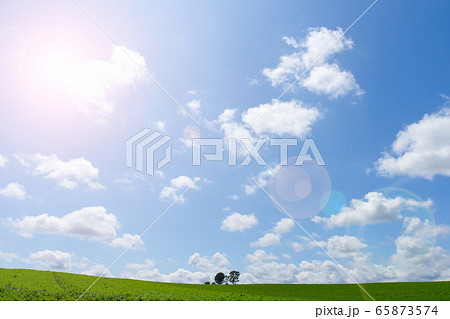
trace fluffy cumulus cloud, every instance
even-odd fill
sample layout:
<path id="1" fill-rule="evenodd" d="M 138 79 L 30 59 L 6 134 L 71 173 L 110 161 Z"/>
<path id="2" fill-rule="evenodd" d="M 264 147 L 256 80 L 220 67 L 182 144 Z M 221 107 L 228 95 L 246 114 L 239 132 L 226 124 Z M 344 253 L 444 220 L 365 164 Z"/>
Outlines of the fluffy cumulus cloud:
<path id="1" fill-rule="evenodd" d="M 142 69 L 146 69 L 146 65 L 145 58 L 135 51 L 128 49 L 123 46 L 119 46 L 113 45 L 111 55 L 109 61 L 97 60 L 87 60 L 72 64 L 66 68 L 65 74 L 60 77 L 61 87 L 72 106 L 86 113 L 98 122 L 105 122 L 114 111 L 116 107 L 115 97 L 119 91 L 135 86 L 139 82 L 147 77 Z"/>
<path id="2" fill-rule="evenodd" d="M 430 257 L 434 253 L 439 252 L 443 252 L 443 249 L 439 247 L 433 247 L 434 245 L 435 238 L 439 236 L 444 236 L 450 233 L 450 228 L 446 225 L 434 225 L 430 220 L 422 220 L 417 217 L 405 217 L 403 223 L 404 233 L 395 240 L 396 252 L 391 258 L 392 265 L 396 271 L 398 276 L 402 277 L 421 267 Z"/>
<path id="3" fill-rule="evenodd" d="M 355 95 L 362 95 L 364 92 L 359 87 L 352 73 L 348 71 L 342 71 L 337 64 L 330 64 L 326 63 L 312 69 L 309 76 L 301 82 L 304 87 L 315 94 L 322 95 L 327 95 L 333 98 L 337 98 L 353 91 Z"/>
<path id="4" fill-rule="evenodd" d="M 5 167 L 7 163 L 10 160 L 7 157 L 1 154 L 0 155 L 0 167 Z"/>
<path id="5" fill-rule="evenodd" d="M 194 100 L 189 101 L 186 105 L 191 112 L 196 115 L 199 114 L 201 106 L 201 101 L 197 99 L 192 99 Z"/>
<path id="6" fill-rule="evenodd" d="M 264 259 L 252 258 L 248 260 L 252 263 L 247 266 L 246 271 L 241 274 L 240 283 L 246 284 L 255 283 L 253 284 L 270 283 L 300 283 L 309 284 L 332 283 L 345 283 L 352 282 L 351 278 L 335 263 L 330 260 L 322 260 L 302 261 L 298 264 L 289 264 L 272 261 L 264 262 Z M 351 271 L 351 269 L 343 268 L 347 271 Z"/>
<path id="7" fill-rule="evenodd" d="M 294 229 L 295 225 L 294 221 L 289 218 L 283 218 L 275 224 L 272 230 L 266 233 L 255 241 L 250 243 L 250 247 L 261 247 L 276 246 L 280 244 L 282 235 L 290 232 Z"/>
<path id="8" fill-rule="evenodd" d="M 218 271 L 227 272 L 227 267 L 229 264 L 225 254 L 217 252 L 212 256 L 201 256 L 198 252 L 189 257 L 188 264 L 201 270 L 202 271 L 191 271 L 181 268 L 168 274 L 161 274 L 153 261 L 147 260 L 142 264 L 135 263 L 126 265 L 127 271 L 122 274 L 123 277 L 144 280 L 179 283 L 187 283 L 198 284 L 213 280 L 214 276 Z"/>
<path id="9" fill-rule="evenodd" d="M 251 247 L 260 247 L 275 246 L 280 244 L 281 237 L 280 234 L 272 233 L 266 233 L 256 241 L 251 243 Z"/>
<path id="10" fill-rule="evenodd" d="M 125 268 L 128 269 L 135 270 L 139 270 L 153 268 L 155 267 L 155 264 L 152 260 L 148 259 L 147 258 L 143 264 L 135 263 L 127 264 Z"/>
<path id="11" fill-rule="evenodd" d="M 70 270 L 71 266 L 71 254 L 57 250 L 52 251 L 50 250 L 45 250 L 41 251 L 38 251 L 30 254 L 29 257 L 30 261 L 38 266 L 52 269 L 53 270 Z"/>
<path id="12" fill-rule="evenodd" d="M 236 115 L 238 111 L 237 109 L 225 109 L 222 114 L 220 114 L 217 121 L 209 124 L 217 124 L 222 132 L 225 140 L 233 139 L 240 140 L 245 139 L 250 141 L 255 144 L 256 138 L 253 134 L 251 128 L 240 122 Z M 228 149 L 233 154 L 237 153 L 239 155 L 244 156 L 248 155 L 248 152 L 242 144 L 238 142 L 237 149 Z M 228 147 L 228 142 L 224 144 Z"/>
<path id="13" fill-rule="evenodd" d="M 296 282 L 296 276 L 298 272 L 297 266 L 293 264 L 286 264 L 274 262 L 258 262 L 250 264 L 247 268 L 247 272 L 243 273 L 240 281 L 243 283 L 289 283 Z"/>
<path id="14" fill-rule="evenodd" d="M 301 261 L 298 265 L 275 262 L 276 256 L 267 254 L 264 250 L 258 250 L 254 253 L 247 255 L 247 259 L 250 263 L 241 277 L 241 283 L 310 283 L 314 284 L 323 283 L 352 283 L 353 279 L 348 274 L 360 282 L 446 280 L 450 280 L 450 252 L 439 246 L 434 246 L 436 236 L 444 236 L 450 234 L 450 228 L 446 225 L 435 225 L 429 220 L 423 220 L 417 217 L 403 217 L 403 232 L 395 241 L 395 251 L 386 262 L 386 264 L 378 264 L 371 261 L 370 254 L 364 250 L 369 246 L 356 237 L 346 235 L 342 236 L 332 236 L 325 242 L 320 243 L 334 257 L 343 259 L 341 265 L 345 271 L 334 262 L 327 259 L 323 260 Z"/>
<path id="15" fill-rule="evenodd" d="M 295 277 L 298 284 L 299 283 L 313 284 L 328 283 L 348 283 L 353 282 L 351 279 L 337 264 L 330 260 L 315 260 L 311 261 L 303 261 L 299 264 L 297 273 Z M 347 273 L 350 270 L 346 269 Z"/>
<path id="16" fill-rule="evenodd" d="M 277 256 L 262 249 L 258 249 L 246 255 L 247 266 L 241 273 L 240 282 L 244 284 L 253 283 L 307 283 L 311 284 L 330 283 L 353 283 L 351 276 L 360 282 L 407 281 L 440 280 L 450 280 L 450 252 L 439 246 L 434 246 L 436 236 L 444 236 L 450 234 L 450 227 L 445 225 L 436 225 L 429 220 L 416 217 L 402 217 L 403 222 L 401 235 L 395 240 L 395 250 L 385 264 L 377 264 L 370 261 L 371 253 L 365 252 L 368 245 L 356 237 L 347 235 L 333 236 L 324 241 L 317 242 L 323 247 L 334 257 L 340 259 L 340 266 L 323 254 L 323 260 L 304 260 L 297 263 L 282 263 Z M 161 274 L 153 261 L 147 260 L 141 264 L 128 264 L 122 276 L 129 278 L 167 282 L 198 283 L 213 279 L 217 271 L 227 272 L 230 264 L 225 254 L 218 252 L 211 256 L 203 256 L 196 252 L 188 259 L 188 264 L 201 271 L 192 271 L 181 268 L 169 274 Z M 317 247 L 316 243 L 305 237 L 299 237 L 301 243 L 308 248 Z M 292 258 L 283 253 L 283 258 Z"/>
<path id="17" fill-rule="evenodd" d="M 193 255 L 189 257 L 188 264 L 193 266 L 201 270 L 206 271 L 212 272 L 221 271 L 226 271 L 226 267 L 230 265 L 229 261 L 226 257 L 226 254 L 216 252 L 213 256 L 209 257 L 210 256 L 202 256 L 198 253 L 194 253 Z"/>
<path id="18" fill-rule="evenodd" d="M 435 175 L 450 176 L 450 107 L 446 106 L 436 113 L 427 114 L 419 121 L 409 125 L 399 132 L 392 146 L 391 152 L 386 152 L 375 164 L 377 172 L 381 175 L 390 177 L 393 176 L 399 176 L 422 177 L 431 180 Z"/>
<path id="19" fill-rule="evenodd" d="M 301 101 L 293 100 L 285 102 L 273 100 L 272 102 L 249 108 L 242 112 L 239 119 L 238 109 L 226 109 L 219 116 L 217 120 L 208 123 L 209 125 L 218 126 L 222 132 L 226 140 L 235 139 L 238 141 L 236 151 L 238 156 L 246 156 L 250 153 L 241 141 L 246 140 L 254 145 L 262 138 L 284 136 L 303 138 L 310 134 L 313 125 L 322 117 L 321 112 L 317 108 L 304 105 Z M 235 150 L 230 148 L 229 152 L 235 152 Z M 228 147 L 228 142 L 224 144 Z"/>
<path id="20" fill-rule="evenodd" d="M 143 247 L 144 243 L 139 235 L 135 234 L 136 235 L 127 234 L 125 234 L 121 237 L 119 237 L 114 239 L 110 242 L 110 246 L 118 248 L 127 249 L 129 248 L 133 250 L 138 249 Z"/>
<path id="21" fill-rule="evenodd" d="M 280 234 L 285 234 L 290 232 L 294 229 L 295 225 L 295 222 L 290 218 L 282 218 L 281 220 L 277 222 L 277 223 L 273 229 L 274 232 Z"/>
<path id="22" fill-rule="evenodd" d="M 24 186 L 21 185 L 17 183 L 9 183 L 9 184 L 2 188 L 0 188 L 0 195 L 8 197 L 10 197 L 22 200 L 26 199 L 27 194 L 25 190 Z"/>
<path id="23" fill-rule="evenodd" d="M 82 272 L 82 274 L 87 275 L 93 276 L 112 277 L 112 275 L 105 265 L 101 264 L 94 264 L 86 270 Z"/>
<path id="24" fill-rule="evenodd" d="M 357 237 L 345 235 L 341 236 L 336 235 L 328 239 L 326 247 L 327 251 L 332 257 L 337 258 L 350 258 L 362 253 L 360 251 L 368 246 L 361 242 Z"/>
<path id="25" fill-rule="evenodd" d="M 225 218 L 222 222 L 220 229 L 227 231 L 233 232 L 236 231 L 241 231 L 241 232 L 247 229 L 249 229 L 257 225 L 258 223 L 257 219 L 254 214 L 244 215 L 237 212 L 234 212 Z"/>
<path id="26" fill-rule="evenodd" d="M 119 225 L 117 218 L 114 214 L 108 214 L 104 207 L 99 206 L 97 207 L 87 207 L 68 214 L 61 217 L 48 215 L 47 213 L 35 216 L 26 216 L 20 219 L 7 218 L 7 223 L 17 230 L 21 236 L 30 237 L 34 234 L 59 234 L 80 237 L 86 237 L 99 240 L 116 237 L 116 229 Z"/>
<path id="27" fill-rule="evenodd" d="M 279 258 L 278 257 L 272 254 L 269 254 L 265 251 L 261 249 L 259 249 L 254 252 L 255 253 L 249 254 L 247 254 L 246 257 L 247 260 L 253 263 L 262 262 L 269 260 L 276 260 Z"/>
<path id="28" fill-rule="evenodd" d="M 355 257 L 355 269 L 351 271 L 358 280 L 373 281 L 412 281 L 449 280 L 450 274 L 448 270 L 450 266 L 450 252 L 439 246 L 435 246 L 436 237 L 450 234 L 450 228 L 446 225 L 436 225 L 427 219 L 424 220 L 417 217 L 405 217 L 403 220 L 403 229 L 402 233 L 395 241 L 395 253 L 389 257 L 388 265 L 381 265 L 370 262 L 369 256 L 365 254 Z"/>
<path id="29" fill-rule="evenodd" d="M 160 193 L 160 199 L 167 199 L 173 201 L 178 200 L 178 202 L 184 202 L 188 199 L 181 195 L 184 191 L 190 187 L 191 190 L 196 190 L 201 189 L 197 183 L 200 178 L 195 178 L 193 179 L 187 176 L 183 175 L 176 178 L 170 179 L 170 185 L 163 188 Z"/>
<path id="30" fill-rule="evenodd" d="M 349 206 L 343 207 L 338 214 L 327 217 L 314 216 L 312 219 L 314 222 L 324 224 L 326 228 L 345 227 L 348 225 L 366 225 L 394 221 L 402 218 L 401 212 L 405 210 L 413 211 L 422 208 L 429 208 L 433 204 L 431 200 L 421 201 L 409 198 L 405 198 L 400 196 L 393 198 L 387 198 L 382 193 L 374 192 L 369 192 L 364 197 L 364 199 L 353 199 Z"/>
<path id="31" fill-rule="evenodd" d="M 279 166 L 274 167 L 270 167 L 270 166 L 266 169 L 262 171 L 257 175 L 252 177 L 258 183 L 257 185 L 253 180 L 248 184 L 246 184 L 242 185 L 245 194 L 248 195 L 252 195 L 256 193 L 260 188 L 260 187 L 266 187 L 271 177 L 271 176 L 276 175 L 281 166 L 277 165 Z"/>
<path id="32" fill-rule="evenodd" d="M 122 277 L 126 278 L 143 280 L 152 281 L 164 282 L 179 283 L 202 284 L 206 281 L 211 281 L 213 276 L 212 273 L 200 272 L 194 272 L 181 268 L 180 268 L 175 271 L 168 274 L 161 274 L 158 268 L 155 268 L 154 263 L 148 260 L 143 264 L 139 265 L 139 269 L 132 268 L 128 267 L 129 265 L 126 266 L 127 270 L 123 274 L 122 272 Z M 133 268 L 139 264 L 132 264 Z"/>
<path id="33" fill-rule="evenodd" d="M 293 250 L 298 253 L 305 250 L 309 250 L 321 247 L 325 247 L 327 243 L 325 241 L 319 240 L 313 240 L 308 237 L 302 236 L 298 237 L 299 240 L 294 242 L 290 242 L 290 245 Z"/>
<path id="34" fill-rule="evenodd" d="M 14 260 L 18 258 L 18 257 L 19 256 L 14 253 L 9 253 L 0 251 L 0 259 L 1 259 L 7 262 L 12 262 Z"/>
<path id="35" fill-rule="evenodd" d="M 166 122 L 159 120 L 153 124 L 155 125 L 155 126 L 157 130 L 162 131 L 164 131 L 166 126 Z"/>
<path id="36" fill-rule="evenodd" d="M 41 175 L 46 179 L 52 180 L 56 182 L 58 187 L 72 190 L 84 185 L 93 190 L 103 189 L 103 186 L 98 182 L 99 178 L 99 169 L 94 167 L 92 163 L 82 157 L 64 161 L 58 158 L 55 154 L 47 156 L 38 153 L 31 155 L 26 155 L 16 154 L 16 157 L 23 166 L 31 169 L 34 174 Z"/>
<path id="37" fill-rule="evenodd" d="M 335 30 L 331 30 L 324 27 L 318 28 L 310 28 L 306 38 L 300 41 L 290 37 L 283 37 L 285 42 L 297 51 L 289 55 L 284 55 L 280 57 L 278 66 L 273 69 L 268 68 L 263 70 L 263 73 L 271 83 L 274 86 L 291 84 L 312 66 L 309 74 L 298 82 L 299 85 L 304 87 L 314 93 L 321 95 L 327 95 L 333 98 L 340 97 L 352 93 L 356 95 L 360 95 L 364 93 L 351 72 L 343 70 L 340 67 L 335 61 L 329 62 L 335 54 L 353 48 L 354 42 L 343 34 L 343 30 L 340 27 Z"/>
<path id="38" fill-rule="evenodd" d="M 242 113 L 242 121 L 254 130 L 256 134 L 263 135 L 292 136 L 294 137 L 303 138 L 310 133 L 312 125 L 320 118 L 321 114 L 317 108 L 304 106 L 301 101 L 293 100 L 286 102 L 273 100 L 271 103 L 262 104 L 256 107 L 250 108 Z"/>

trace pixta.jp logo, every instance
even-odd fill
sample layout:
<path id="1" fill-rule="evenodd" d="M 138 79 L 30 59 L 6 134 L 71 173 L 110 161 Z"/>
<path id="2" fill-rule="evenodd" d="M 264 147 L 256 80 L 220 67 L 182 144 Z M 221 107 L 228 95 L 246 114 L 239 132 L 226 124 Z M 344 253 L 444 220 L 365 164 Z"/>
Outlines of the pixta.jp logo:
<path id="1" fill-rule="evenodd" d="M 158 171 L 160 169 L 171 161 L 171 146 L 166 146 L 164 156 L 161 160 L 155 161 L 155 152 L 165 145 L 169 141 L 171 140 L 171 137 L 166 135 L 161 137 L 162 134 L 156 131 L 152 132 L 150 129 L 146 128 L 128 139 L 126 143 L 126 167 L 135 167 L 138 171 L 143 172 L 145 162 L 146 173 L 149 175 L 154 175 L 155 167 L 154 169 L 155 164 Z"/>
<path id="2" fill-rule="evenodd" d="M 208 161 L 224 161 L 225 145 L 228 152 L 228 166 L 247 166 L 253 160 L 260 166 L 268 166 L 260 152 L 262 148 L 266 143 L 270 146 L 277 148 L 279 156 L 279 165 L 284 166 L 288 165 L 288 147 L 293 147 L 298 145 L 298 140 L 294 138 L 277 138 L 269 139 L 265 138 L 257 139 L 252 141 L 247 138 L 238 139 L 234 138 L 227 139 L 217 138 L 194 138 L 192 141 L 192 165 L 197 166 L 201 165 L 202 159 Z M 126 163 L 127 167 L 134 167 L 139 171 L 143 172 L 145 166 L 145 172 L 149 175 L 154 175 L 155 171 L 160 169 L 171 161 L 172 149 L 170 145 L 166 146 L 164 151 L 157 152 L 172 139 L 171 137 L 146 128 L 128 139 L 126 143 Z M 294 165 L 299 166 L 303 165 L 304 161 L 311 161 L 314 159 L 319 166 L 324 166 L 325 163 L 313 139 L 305 139 L 296 159 Z M 238 154 L 245 154 L 242 161 L 238 162 Z"/>

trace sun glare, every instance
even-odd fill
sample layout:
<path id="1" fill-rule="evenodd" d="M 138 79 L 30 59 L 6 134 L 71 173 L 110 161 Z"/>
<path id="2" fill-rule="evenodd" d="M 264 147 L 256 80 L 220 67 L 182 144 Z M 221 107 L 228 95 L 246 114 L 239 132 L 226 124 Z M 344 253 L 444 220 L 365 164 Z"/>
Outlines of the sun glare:
<path id="1" fill-rule="evenodd" d="M 24 54 L 22 63 L 23 79 L 28 90 L 35 96 L 48 101 L 61 99 L 70 85 L 82 80 L 79 75 L 75 71 L 76 66 L 90 55 L 92 51 L 82 38 L 71 33 L 55 31 L 42 34 L 30 42 Z"/>

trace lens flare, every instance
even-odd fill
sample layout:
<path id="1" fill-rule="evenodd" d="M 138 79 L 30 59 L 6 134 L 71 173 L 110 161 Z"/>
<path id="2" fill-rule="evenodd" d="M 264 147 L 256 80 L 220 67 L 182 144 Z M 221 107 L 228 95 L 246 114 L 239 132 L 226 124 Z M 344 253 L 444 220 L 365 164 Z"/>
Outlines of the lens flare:
<path id="1" fill-rule="evenodd" d="M 69 32 L 57 31 L 49 31 L 38 35 L 29 42 L 24 51 L 21 63 L 21 78 L 24 86 L 29 93 L 39 102 L 50 106 L 60 106 L 66 104 L 68 94 L 75 84 L 79 83 L 83 83 L 83 75 L 77 68 L 81 61 L 93 54 L 92 47 L 88 45 L 84 39 L 78 35 Z"/>
<path id="2" fill-rule="evenodd" d="M 305 161 L 302 166 L 295 166 L 296 157 L 288 158 L 288 165 L 284 166 L 277 166 L 269 181 L 269 192 L 272 198 L 273 205 L 285 215 L 284 208 L 292 217 L 302 219 L 312 217 L 321 211 L 321 201 L 325 203 L 328 201 L 329 195 L 331 188 L 331 181 L 327 171 L 324 166 L 317 165 L 315 160 Z"/>
<path id="3" fill-rule="evenodd" d="M 340 192 L 335 190 L 331 190 L 323 194 L 320 200 L 320 206 L 322 211 L 325 215 L 330 216 L 339 213 L 342 207 L 344 207 L 347 205 L 347 201 L 345 196 Z"/>

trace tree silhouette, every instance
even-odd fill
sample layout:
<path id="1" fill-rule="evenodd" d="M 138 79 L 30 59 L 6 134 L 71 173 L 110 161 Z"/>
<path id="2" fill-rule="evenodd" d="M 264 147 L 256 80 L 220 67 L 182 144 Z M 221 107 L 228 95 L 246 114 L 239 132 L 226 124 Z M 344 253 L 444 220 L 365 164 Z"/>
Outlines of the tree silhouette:
<path id="1" fill-rule="evenodd" d="M 239 280 L 240 272 L 238 271 L 232 271 L 229 273 L 228 280 L 229 282 L 233 284 L 235 284 L 240 281 Z"/>
<path id="2" fill-rule="evenodd" d="M 216 283 L 220 285 L 221 284 L 223 284 L 225 277 L 224 273 L 220 272 L 216 274 L 214 279 Z"/>

